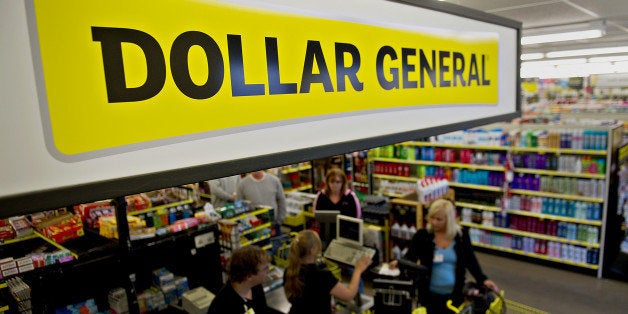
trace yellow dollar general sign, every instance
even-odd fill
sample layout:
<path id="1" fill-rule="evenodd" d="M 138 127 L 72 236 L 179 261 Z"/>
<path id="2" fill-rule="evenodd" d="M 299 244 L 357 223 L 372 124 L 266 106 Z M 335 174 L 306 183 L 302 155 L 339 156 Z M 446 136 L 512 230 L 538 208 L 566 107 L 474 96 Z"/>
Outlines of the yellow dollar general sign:
<path id="1" fill-rule="evenodd" d="M 212 1 L 171 0 L 167 1 L 133 1 L 33 0 L 46 95 L 45 108 L 54 148 L 61 154 L 74 155 L 169 139 L 184 139 L 190 135 L 205 137 L 234 132 L 243 127 L 273 123 L 280 124 L 301 119 L 323 119 L 334 114 L 365 114 L 375 110 L 433 105 L 498 104 L 498 34 L 400 29 L 274 11 Z"/>

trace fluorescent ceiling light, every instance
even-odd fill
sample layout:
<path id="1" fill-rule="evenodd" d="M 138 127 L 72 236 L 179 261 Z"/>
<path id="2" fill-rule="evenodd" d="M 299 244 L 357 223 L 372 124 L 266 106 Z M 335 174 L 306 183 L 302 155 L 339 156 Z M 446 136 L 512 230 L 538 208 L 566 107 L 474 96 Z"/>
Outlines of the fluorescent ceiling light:
<path id="1" fill-rule="evenodd" d="M 621 56 L 617 56 L 597 57 L 593 57 L 588 59 L 588 62 L 592 63 L 609 62 L 613 62 L 628 61 L 628 55 L 622 55 Z"/>
<path id="2" fill-rule="evenodd" d="M 521 60 L 534 60 L 541 59 L 544 57 L 544 53 L 528 53 L 526 54 L 521 54 Z"/>
<path id="3" fill-rule="evenodd" d="M 527 29 L 523 30 L 523 35 L 521 39 L 521 44 L 526 45 L 553 42 L 598 38 L 604 35 L 606 30 L 606 25 L 604 20 L 594 21 L 579 23 Z"/>
<path id="4" fill-rule="evenodd" d="M 554 60 L 534 61 L 524 62 L 522 63 L 522 67 L 550 67 L 560 65 L 579 65 L 584 64 L 588 61 L 587 60 L 586 58 L 574 58 L 570 59 L 560 59 Z"/>
<path id="5" fill-rule="evenodd" d="M 525 36 L 521 38 L 521 44 L 524 45 L 563 41 L 587 39 L 603 37 L 604 33 L 602 30 L 587 30 L 585 31 L 580 31 L 561 33 L 541 35 L 531 36 Z"/>
<path id="6" fill-rule="evenodd" d="M 550 52 L 546 53 L 546 58 L 555 58 L 576 56 L 595 55 L 605 54 L 622 53 L 628 53 L 628 46 L 622 46 L 620 47 L 594 48 L 588 49 L 571 50 Z"/>

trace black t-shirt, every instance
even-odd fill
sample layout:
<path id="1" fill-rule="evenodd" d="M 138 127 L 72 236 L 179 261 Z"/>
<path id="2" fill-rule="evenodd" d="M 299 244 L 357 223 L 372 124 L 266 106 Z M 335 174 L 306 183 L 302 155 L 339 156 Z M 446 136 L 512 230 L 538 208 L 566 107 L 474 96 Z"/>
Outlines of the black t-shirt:
<path id="1" fill-rule="evenodd" d="M 262 285 L 259 285 L 252 288 L 252 300 L 244 300 L 233 288 L 230 283 L 227 283 L 216 296 L 209 307 L 208 314 L 253 314 L 251 313 L 260 314 L 268 313 L 268 309 L 264 292 Z"/>
<path id="2" fill-rule="evenodd" d="M 301 298 L 292 298 L 289 300 L 292 305 L 289 313 L 300 314 L 322 314 L 331 313 L 331 295 L 330 293 L 334 286 L 338 283 L 338 279 L 328 270 L 320 267 L 315 264 L 302 265 L 299 276 L 304 283 L 304 289 Z"/>
<path id="3" fill-rule="evenodd" d="M 342 195 L 341 200 L 337 203 L 333 203 L 327 194 L 323 190 L 317 193 L 315 204 L 315 210 L 336 210 L 340 211 L 340 214 L 352 217 L 361 218 L 358 215 L 358 204 L 356 200 L 357 198 L 354 193 L 349 190 L 345 191 Z"/>

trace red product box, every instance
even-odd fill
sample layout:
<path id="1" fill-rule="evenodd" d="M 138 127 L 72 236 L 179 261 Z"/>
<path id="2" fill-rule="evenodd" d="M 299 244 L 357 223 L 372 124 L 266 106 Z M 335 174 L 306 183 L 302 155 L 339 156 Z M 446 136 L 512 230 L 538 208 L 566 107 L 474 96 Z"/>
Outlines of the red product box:
<path id="1" fill-rule="evenodd" d="M 54 241 L 58 243 L 62 243 L 68 240 L 76 238 L 84 235 L 84 232 L 82 222 L 80 216 L 75 215 L 68 219 L 64 220 L 54 225 L 49 226 L 44 228 L 40 231 L 43 235 Z"/>
<path id="2" fill-rule="evenodd" d="M 10 224 L 8 219 L 0 219 L 0 239 L 5 240 L 11 239 L 15 238 L 15 231 L 11 224 Z"/>

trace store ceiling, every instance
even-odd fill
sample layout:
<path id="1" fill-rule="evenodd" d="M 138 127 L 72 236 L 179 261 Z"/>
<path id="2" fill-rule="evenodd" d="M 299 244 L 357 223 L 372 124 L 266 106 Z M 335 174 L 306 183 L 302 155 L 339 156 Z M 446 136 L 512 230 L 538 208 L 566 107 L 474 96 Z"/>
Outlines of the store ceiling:
<path id="1" fill-rule="evenodd" d="M 530 53 L 577 49 L 623 46 L 628 45 L 628 0 L 535 0 L 446 0 L 444 1 L 522 22 L 524 31 L 531 28 L 571 24 L 597 20 L 606 20 L 606 35 L 600 38 L 584 40 L 539 44 L 522 46 L 522 53 Z"/>

